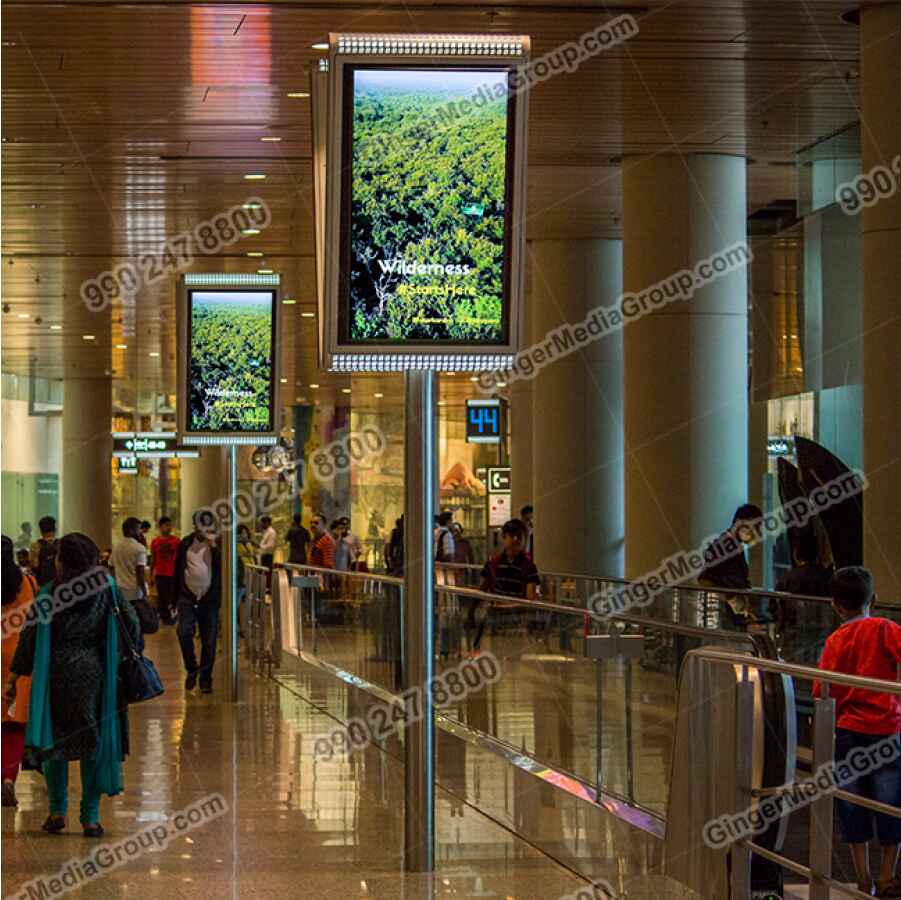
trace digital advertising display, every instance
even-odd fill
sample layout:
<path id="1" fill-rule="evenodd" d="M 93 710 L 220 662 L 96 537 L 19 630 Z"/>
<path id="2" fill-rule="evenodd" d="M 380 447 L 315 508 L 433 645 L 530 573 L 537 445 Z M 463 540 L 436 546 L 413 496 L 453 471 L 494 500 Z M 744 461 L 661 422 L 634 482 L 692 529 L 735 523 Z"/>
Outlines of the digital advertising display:
<path id="1" fill-rule="evenodd" d="M 209 443 L 226 443 L 228 438 L 263 436 L 275 433 L 277 418 L 277 374 L 276 370 L 278 301 L 275 287 L 188 286 L 180 309 L 183 352 L 180 362 L 179 423 L 181 435 L 189 444 L 191 438 L 205 436 Z"/>
<path id="2" fill-rule="evenodd" d="M 478 354 L 511 352 L 516 348 L 519 331 L 523 228 L 525 93 L 514 90 L 515 54 L 524 54 L 527 40 L 510 38 L 505 46 L 454 43 L 454 37 L 424 43 L 420 53 L 415 36 L 390 36 L 354 45 L 349 36 L 342 55 L 341 36 L 332 36 L 333 56 L 328 154 L 327 255 L 326 299 L 331 326 L 329 350 L 374 362 L 380 354 L 445 354 L 457 350 L 477 364 Z"/>
<path id="3" fill-rule="evenodd" d="M 416 342 L 498 345 L 505 339 L 506 275 L 505 242 L 508 177 L 509 88 L 507 70 L 348 67 L 345 72 L 347 91 L 345 107 L 349 136 L 350 221 L 345 248 L 345 313 L 342 317 L 351 343 Z"/>

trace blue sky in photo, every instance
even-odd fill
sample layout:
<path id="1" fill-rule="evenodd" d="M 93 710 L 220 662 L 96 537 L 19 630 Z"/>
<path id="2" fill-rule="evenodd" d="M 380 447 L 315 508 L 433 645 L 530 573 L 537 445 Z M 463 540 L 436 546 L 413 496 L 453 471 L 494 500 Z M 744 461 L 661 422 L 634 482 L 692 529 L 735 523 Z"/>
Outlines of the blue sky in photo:
<path id="1" fill-rule="evenodd" d="M 481 69 L 464 70 L 400 69 L 398 70 L 356 70 L 354 74 L 355 91 L 368 90 L 380 90 L 419 92 L 450 92 L 465 94 L 475 93 L 479 87 L 485 86 L 486 91 L 492 91 L 497 84 L 507 85 L 507 72 Z"/>
<path id="2" fill-rule="evenodd" d="M 264 306 L 272 306 L 272 294 L 268 292 L 238 292 L 194 291 L 192 295 L 192 306 L 196 307 L 204 305 L 224 304 Z"/>

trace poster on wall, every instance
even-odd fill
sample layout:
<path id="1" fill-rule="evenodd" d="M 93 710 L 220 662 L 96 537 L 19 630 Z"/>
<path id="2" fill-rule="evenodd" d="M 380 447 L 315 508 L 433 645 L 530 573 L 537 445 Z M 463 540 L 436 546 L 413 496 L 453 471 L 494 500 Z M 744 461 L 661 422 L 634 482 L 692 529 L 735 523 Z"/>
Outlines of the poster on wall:
<path id="1" fill-rule="evenodd" d="M 278 300 L 276 287 L 193 286 L 187 282 L 181 309 L 183 358 L 180 362 L 179 427 L 182 438 L 187 444 L 201 437 L 204 443 L 231 443 L 233 438 L 244 437 L 248 439 L 271 437 L 276 433 L 278 412 L 277 397 Z"/>
<path id="2" fill-rule="evenodd" d="M 527 51 L 527 39 L 508 39 L 509 47 L 468 50 L 448 36 L 446 50 L 433 41 L 418 59 L 392 58 L 394 39 L 389 35 L 368 59 L 366 52 L 342 55 L 339 35 L 331 91 L 338 107 L 329 148 L 330 170 L 341 174 L 329 180 L 327 220 L 332 247 L 341 248 L 328 259 L 327 297 L 330 353 L 357 357 L 355 368 L 381 368 L 377 361 L 421 354 L 400 368 L 430 368 L 428 354 L 467 353 L 468 367 L 478 368 L 478 354 L 511 352 L 518 347 L 521 285 L 526 94 L 513 88 L 516 64 Z M 420 35 L 396 40 L 399 49 L 414 44 Z"/>

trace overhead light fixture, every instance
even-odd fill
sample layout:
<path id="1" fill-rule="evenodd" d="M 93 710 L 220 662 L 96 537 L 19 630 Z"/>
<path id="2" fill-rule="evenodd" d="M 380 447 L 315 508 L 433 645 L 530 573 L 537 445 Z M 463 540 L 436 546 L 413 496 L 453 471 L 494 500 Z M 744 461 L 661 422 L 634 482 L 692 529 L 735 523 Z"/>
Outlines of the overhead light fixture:
<path id="1" fill-rule="evenodd" d="M 249 257 L 255 257 L 259 258 L 264 256 L 264 253 L 261 251 L 248 251 L 246 255 Z"/>
<path id="2" fill-rule="evenodd" d="M 26 313 L 18 313 L 17 316 L 21 319 L 26 319 L 30 318 L 30 314 Z"/>
<path id="3" fill-rule="evenodd" d="M 122 350 L 126 350 L 128 349 L 128 345 L 126 344 L 116 344 L 116 349 Z"/>
<path id="4" fill-rule="evenodd" d="M 242 208 L 247 209 L 258 209 L 262 207 L 261 203 L 257 201 L 249 201 L 242 204 Z"/>
<path id="5" fill-rule="evenodd" d="M 309 98 L 310 95 L 309 92 L 298 91 L 294 92 L 288 92 L 286 97 L 293 99 L 302 99 Z"/>
<path id="6" fill-rule="evenodd" d="M 292 298 L 284 298 L 282 301 L 283 305 L 295 305 L 296 303 L 296 299 Z"/>
<path id="7" fill-rule="evenodd" d="M 377 399 L 380 399 L 384 397 L 384 394 L 380 392 L 376 392 L 373 396 Z"/>
<path id="8" fill-rule="evenodd" d="M 312 44 L 312 49 L 320 51 L 327 51 L 329 48 L 329 44 L 326 42 L 319 42 Z"/>
<path id="9" fill-rule="evenodd" d="M 265 275 L 273 274 L 273 270 L 270 268 L 259 268 L 256 274 Z"/>
<path id="10" fill-rule="evenodd" d="M 318 389 L 320 385 L 317 383 L 310 383 L 309 386 L 312 389 Z"/>
<path id="11" fill-rule="evenodd" d="M 265 180 L 267 176 L 263 173 L 250 173 L 243 176 L 245 180 Z"/>
<path id="12" fill-rule="evenodd" d="M 62 325 L 56 324 L 52 324 L 49 326 L 50 330 L 59 331 L 63 330 L 62 329 Z"/>
<path id="13" fill-rule="evenodd" d="M 342 388 L 341 391 L 345 394 L 350 394 L 351 392 L 351 388 Z"/>
<path id="14" fill-rule="evenodd" d="M 152 358 L 158 358 L 160 355 L 160 353 L 156 351 L 150 351 L 148 355 Z"/>
<path id="15" fill-rule="evenodd" d="M 246 236 L 251 236 L 260 234 L 260 230 L 255 228 L 246 228 L 248 229 L 243 229 L 241 233 Z"/>
<path id="16" fill-rule="evenodd" d="M 472 382 L 478 382 L 478 376 L 472 376 L 468 379 Z"/>
<path id="17" fill-rule="evenodd" d="M 95 335 L 91 334 L 86 334 L 82 335 L 83 340 L 87 341 L 91 341 L 95 340 Z"/>
<path id="18" fill-rule="evenodd" d="M 281 384 L 286 384 L 288 381 L 288 379 L 283 377 L 284 378 L 280 378 L 279 380 Z"/>
<path id="19" fill-rule="evenodd" d="M 301 313 L 301 317 L 306 318 L 314 318 L 315 316 L 315 312 L 305 311 Z"/>
<path id="20" fill-rule="evenodd" d="M 260 142 L 279 142 L 283 139 L 279 136 L 265 136 L 260 138 Z"/>

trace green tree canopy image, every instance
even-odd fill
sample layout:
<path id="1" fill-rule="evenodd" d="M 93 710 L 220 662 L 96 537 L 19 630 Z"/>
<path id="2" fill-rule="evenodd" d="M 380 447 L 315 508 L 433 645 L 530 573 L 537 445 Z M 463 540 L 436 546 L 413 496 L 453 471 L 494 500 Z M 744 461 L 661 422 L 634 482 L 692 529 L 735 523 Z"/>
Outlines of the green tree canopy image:
<path id="1" fill-rule="evenodd" d="M 193 292 L 191 309 L 191 345 L 188 429 L 200 431 L 267 431 L 270 426 L 273 298 L 269 292 L 245 293 Z"/>
<path id="2" fill-rule="evenodd" d="M 495 71 L 357 70 L 354 74 L 350 295 L 351 341 L 446 341 L 496 343 L 502 340 L 505 187 L 507 140 L 506 74 Z M 459 106 L 482 93 L 481 102 Z M 416 264 L 431 264 L 428 271 L 417 270 Z"/>

